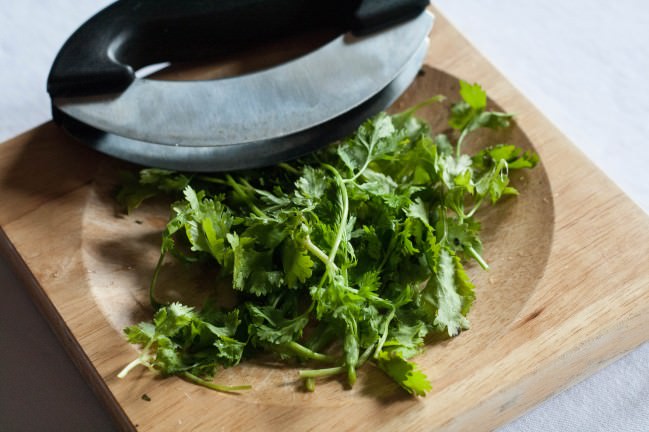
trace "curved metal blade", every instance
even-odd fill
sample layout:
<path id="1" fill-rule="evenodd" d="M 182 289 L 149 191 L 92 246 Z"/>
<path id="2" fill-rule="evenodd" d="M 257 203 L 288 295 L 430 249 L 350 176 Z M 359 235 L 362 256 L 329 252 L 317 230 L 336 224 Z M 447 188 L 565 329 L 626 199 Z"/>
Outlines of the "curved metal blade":
<path id="1" fill-rule="evenodd" d="M 332 120 L 320 124 L 314 127 L 288 136 L 223 146 L 171 146 L 131 139 L 101 131 L 75 119 L 55 107 L 53 109 L 56 119 L 68 133 L 99 151 L 126 160 L 144 165 L 183 171 L 205 172 L 212 171 L 228 171 L 266 166 L 299 157 L 351 133 L 363 121 L 392 104 L 412 82 L 419 71 L 427 52 L 428 37 L 420 42 L 416 51 L 394 80 L 366 102 Z"/>
<path id="2" fill-rule="evenodd" d="M 176 147 L 229 147 L 243 143 L 251 143 L 285 137 L 309 130 L 335 119 L 362 105 L 386 88 L 400 73 L 419 48 L 432 26 L 432 15 L 426 12 L 413 20 L 374 35 L 350 41 L 347 36 L 342 36 L 319 49 L 294 61 L 266 70 L 238 77 L 207 81 L 162 81 L 137 79 L 122 93 L 111 98 L 102 97 L 84 98 L 58 98 L 53 100 L 53 105 L 68 116 L 96 129 L 129 139 Z"/>

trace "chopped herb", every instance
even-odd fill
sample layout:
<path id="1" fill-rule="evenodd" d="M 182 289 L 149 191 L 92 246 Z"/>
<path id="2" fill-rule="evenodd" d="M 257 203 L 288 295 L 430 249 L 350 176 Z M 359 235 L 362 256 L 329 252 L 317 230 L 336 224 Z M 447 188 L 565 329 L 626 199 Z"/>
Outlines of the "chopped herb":
<path id="1" fill-rule="evenodd" d="M 218 391 L 239 391 L 251 386 L 220 386 L 210 381 L 219 368 L 233 367 L 243 359 L 263 351 L 305 365 L 300 374 L 308 391 L 315 391 L 317 378 L 341 374 L 353 386 L 357 369 L 368 363 L 377 367 L 409 393 L 423 397 L 432 387 L 423 371 L 412 360 L 423 348 L 426 335 L 440 333 L 452 337 L 469 328 L 468 313 L 475 298 L 474 287 L 463 266 L 470 259 L 486 269 L 476 211 L 485 203 L 495 203 L 505 196 L 519 194 L 508 182 L 513 170 L 535 167 L 538 157 L 507 143 L 488 147 L 471 156 L 461 153 L 461 146 L 480 128 L 498 129 L 510 126 L 512 115 L 486 110 L 486 95 L 480 86 L 461 82 L 460 101 L 450 106 L 449 133 L 437 134 L 414 114 L 423 105 L 443 101 L 439 96 L 397 115 L 381 113 L 363 123 L 354 135 L 300 160 L 250 172 L 203 175 L 148 169 L 128 178 L 117 199 L 130 211 L 155 194 L 168 194 L 175 197 L 171 217 L 162 236 L 161 254 L 150 288 L 150 299 L 156 310 L 153 320 L 124 329 L 129 342 L 143 346 L 142 354 L 120 373 L 120 378 L 138 364 L 165 375 L 174 375 Z M 236 307 L 224 309 L 211 302 L 199 310 L 177 303 L 165 304 L 156 297 L 157 280 L 167 254 L 190 263 L 213 263 L 230 282 L 239 299 Z"/>

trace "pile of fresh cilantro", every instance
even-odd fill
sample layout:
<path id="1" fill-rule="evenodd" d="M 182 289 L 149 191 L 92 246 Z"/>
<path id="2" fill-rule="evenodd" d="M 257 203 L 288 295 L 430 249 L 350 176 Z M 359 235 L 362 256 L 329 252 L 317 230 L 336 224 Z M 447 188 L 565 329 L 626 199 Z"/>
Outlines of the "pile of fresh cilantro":
<path id="1" fill-rule="evenodd" d="M 511 145 L 497 144 L 471 156 L 461 153 L 462 144 L 479 128 L 508 128 L 512 115 L 486 109 L 487 98 L 480 86 L 461 82 L 461 101 L 451 105 L 447 133 L 434 134 L 429 125 L 413 115 L 422 105 L 396 115 L 381 113 L 362 124 L 355 134 L 303 159 L 262 170 L 212 175 L 186 174 L 146 168 L 123 186 L 118 198 L 130 211 L 148 198 L 161 193 L 178 196 L 162 239 L 161 256 L 151 284 L 150 299 L 156 311 L 153 320 L 124 329 L 129 342 L 143 346 L 142 354 L 122 371 L 120 377 L 139 364 L 165 375 L 175 375 L 220 391 L 237 391 L 250 386 L 223 387 L 211 381 L 218 369 L 237 365 L 242 359 L 268 352 L 304 367 L 298 374 L 312 391 L 318 378 L 342 374 L 351 387 L 356 380 L 357 369 L 369 363 L 378 368 L 412 395 L 425 395 L 432 387 L 426 376 L 411 359 L 422 350 L 426 336 L 433 332 L 454 336 L 470 326 L 467 316 L 476 295 L 462 263 L 471 258 L 486 270 L 475 212 L 485 202 L 496 203 L 501 197 L 518 193 L 509 183 L 510 171 L 536 166 L 537 156 Z M 217 266 L 237 294 L 237 306 L 226 309 L 211 301 L 198 310 L 179 303 L 161 304 L 155 297 L 156 280 L 168 254 L 187 263 Z M 438 96 L 425 104 L 443 101 Z"/>

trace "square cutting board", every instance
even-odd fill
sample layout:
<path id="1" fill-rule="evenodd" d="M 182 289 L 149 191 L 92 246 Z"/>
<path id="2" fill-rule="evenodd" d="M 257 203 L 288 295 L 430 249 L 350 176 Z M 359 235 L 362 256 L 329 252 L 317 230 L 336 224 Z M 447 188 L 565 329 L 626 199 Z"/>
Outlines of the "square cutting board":
<path id="1" fill-rule="evenodd" d="M 246 364 L 219 374 L 216 381 L 236 384 L 250 381 L 255 390 L 237 395 L 215 393 L 174 378 L 162 380 L 143 370 L 134 371 L 122 380 L 115 378 L 120 369 L 137 355 L 137 351 L 123 340 L 121 327 L 147 318 L 146 289 L 157 256 L 159 235 L 168 215 L 163 206 L 149 206 L 129 216 L 121 215 L 110 198 L 117 170 L 130 167 L 75 143 L 50 122 L 0 145 L 0 246 L 9 256 L 37 303 L 86 379 L 125 429 L 152 430 L 361 430 L 490 430 L 524 412 L 538 402 L 590 374 L 649 338 L 649 270 L 645 265 L 649 250 L 649 218 L 600 172 L 437 12 L 428 56 L 421 74 L 396 107 L 442 92 L 452 98 L 457 91 L 457 78 L 482 84 L 492 103 L 517 116 L 517 129 L 503 138 L 538 152 L 542 165 L 514 179 L 522 195 L 480 215 L 485 225 L 485 255 L 492 267 L 488 274 L 475 267 L 468 268 L 478 288 L 478 300 L 469 316 L 474 327 L 456 338 L 431 344 L 416 360 L 433 382 L 433 390 L 426 398 L 410 398 L 371 367 L 365 367 L 352 391 L 336 380 L 319 383 L 315 393 L 303 393 L 293 369 L 260 363 Z M 167 281 L 196 285 L 191 276 L 180 276 L 169 268 Z M 425 114 L 441 124 L 432 110 Z"/>

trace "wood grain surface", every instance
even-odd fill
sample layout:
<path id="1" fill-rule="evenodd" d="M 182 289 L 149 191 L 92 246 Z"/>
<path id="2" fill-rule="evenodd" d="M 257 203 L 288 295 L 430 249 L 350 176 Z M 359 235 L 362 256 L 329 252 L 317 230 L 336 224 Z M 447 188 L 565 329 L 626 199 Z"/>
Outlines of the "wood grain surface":
<path id="1" fill-rule="evenodd" d="M 150 316 L 146 290 L 159 251 L 159 235 L 169 213 L 163 205 L 149 205 L 128 216 L 121 214 L 111 198 L 117 171 L 134 167 L 96 153 L 71 140 L 51 122 L 0 145 L 0 219 L 3 247 L 8 250 L 37 302 L 86 378 L 125 429 L 152 430 L 428 430 L 471 431 L 489 430 L 518 415 L 550 395 L 588 375 L 649 338 L 649 271 L 645 264 L 649 249 L 649 219 L 573 146 L 437 13 L 429 54 L 419 78 L 396 104 L 395 109 L 440 93 L 456 99 L 458 78 L 481 83 L 491 97 L 490 103 L 517 115 L 517 126 L 507 133 L 481 137 L 471 143 L 478 148 L 487 139 L 506 140 L 538 152 L 542 165 L 513 179 L 522 194 L 480 214 L 484 227 L 485 256 L 492 266 L 488 273 L 474 266 L 468 269 L 478 288 L 478 299 L 469 317 L 473 327 L 456 338 L 431 344 L 417 360 L 434 385 L 427 398 L 411 398 L 371 367 L 363 368 L 356 386 L 350 390 L 336 378 L 319 384 L 315 393 L 304 392 L 294 369 L 265 361 L 245 364 L 217 375 L 217 381 L 227 384 L 253 383 L 254 390 L 239 394 L 219 394 L 174 378 L 161 379 L 144 370 L 135 370 L 122 381 L 115 376 L 138 353 L 124 341 L 121 328 Z M 200 297 L 201 277 L 174 271 L 174 263 L 167 264 L 161 283 L 170 299 L 183 295 L 172 288 L 181 285 Z M 444 124 L 443 107 L 430 108 L 422 114 L 439 128 Z"/>

